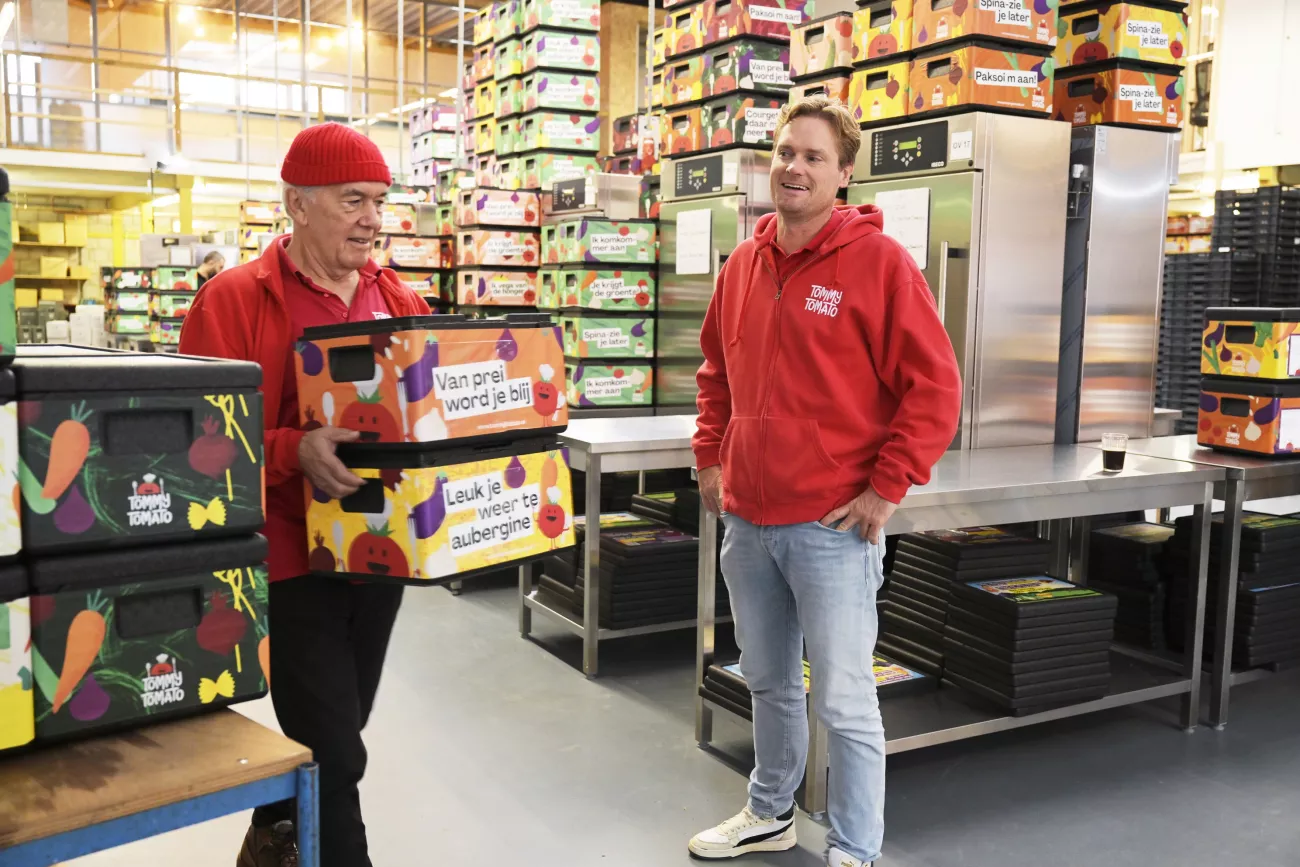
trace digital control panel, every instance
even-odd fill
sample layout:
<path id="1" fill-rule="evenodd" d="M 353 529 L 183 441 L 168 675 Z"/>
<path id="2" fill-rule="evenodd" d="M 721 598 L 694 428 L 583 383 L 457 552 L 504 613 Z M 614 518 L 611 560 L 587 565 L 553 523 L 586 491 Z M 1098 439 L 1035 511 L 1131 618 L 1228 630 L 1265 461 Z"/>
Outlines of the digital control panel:
<path id="1" fill-rule="evenodd" d="M 721 192 L 724 186 L 724 154 L 713 154 L 704 156 L 676 161 L 673 182 L 673 197 L 690 196 Z"/>
<path id="2" fill-rule="evenodd" d="M 913 126 L 900 129 L 886 129 L 872 133 L 871 170 L 872 176 L 911 172 L 945 167 L 947 163 L 949 126 L 946 120 L 933 123 Z"/>
<path id="3" fill-rule="evenodd" d="M 551 212 L 563 212 L 584 209 L 586 202 L 586 185 L 588 180 L 584 177 L 569 180 L 553 182 Z"/>

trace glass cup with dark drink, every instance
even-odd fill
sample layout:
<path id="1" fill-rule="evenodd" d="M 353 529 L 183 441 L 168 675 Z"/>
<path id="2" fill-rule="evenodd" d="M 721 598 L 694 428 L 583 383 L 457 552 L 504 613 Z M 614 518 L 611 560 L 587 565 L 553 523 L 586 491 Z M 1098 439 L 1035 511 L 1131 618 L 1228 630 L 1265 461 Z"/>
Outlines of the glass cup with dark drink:
<path id="1" fill-rule="evenodd" d="M 1105 433 L 1102 438 L 1101 442 L 1103 454 L 1103 471 L 1108 472 L 1119 472 L 1124 469 L 1128 440 L 1128 435 L 1116 433 Z"/>

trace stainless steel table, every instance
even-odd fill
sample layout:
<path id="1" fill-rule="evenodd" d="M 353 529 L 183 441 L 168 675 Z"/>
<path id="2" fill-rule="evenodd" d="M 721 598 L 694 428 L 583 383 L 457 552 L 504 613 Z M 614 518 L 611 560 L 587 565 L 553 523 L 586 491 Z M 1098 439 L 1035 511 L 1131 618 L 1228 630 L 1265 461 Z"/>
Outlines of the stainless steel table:
<path id="1" fill-rule="evenodd" d="M 519 569 L 519 627 L 521 636 L 526 637 L 532 632 L 531 614 L 535 611 L 551 617 L 584 639 L 583 671 L 589 678 L 598 675 L 598 642 L 606 639 L 687 629 L 696 625 L 693 619 L 626 629 L 608 629 L 599 627 L 600 593 L 599 567 L 600 557 L 600 529 L 599 522 L 602 473 L 690 468 L 694 466 L 691 438 L 695 431 L 695 416 L 581 419 L 571 422 L 559 439 L 569 450 L 570 468 L 586 472 L 586 522 L 583 612 L 581 620 L 546 603 L 534 589 L 532 566 L 524 566 Z"/>
<path id="2" fill-rule="evenodd" d="M 1096 700 L 1021 717 L 1000 716 L 962 698 L 960 691 L 948 689 L 882 702 L 888 753 L 902 752 L 1087 713 L 1174 696 L 1182 696 L 1181 722 L 1188 731 L 1195 727 L 1201 680 L 1196 663 L 1202 650 L 1211 505 L 1214 485 L 1224 483 L 1225 471 L 1219 467 L 1131 454 L 1123 473 L 1101 473 L 1101 451 L 1087 446 L 1036 446 L 948 453 L 936 466 L 929 484 L 911 490 L 885 529 L 890 534 L 989 524 L 1056 520 L 1096 514 L 1190 504 L 1195 506 L 1195 557 L 1197 577 L 1186 626 L 1187 646 L 1193 651 L 1183 662 L 1171 662 L 1136 650 L 1114 655 L 1111 694 Z M 696 685 L 696 741 L 704 748 L 711 742 L 713 710 L 725 710 L 698 695 L 704 673 L 714 661 L 715 564 L 702 555 L 716 541 L 717 519 L 702 510 Z M 811 814 L 824 811 L 827 775 L 826 731 L 814 714 L 810 714 L 811 743 L 804 806 Z"/>
<path id="3" fill-rule="evenodd" d="M 1220 557 L 1219 570 L 1218 603 L 1211 680 L 1209 723 L 1216 728 L 1222 728 L 1227 721 L 1230 688 L 1234 685 L 1259 680 L 1272 674 L 1268 669 L 1232 670 L 1232 647 L 1234 634 L 1241 527 L 1244 503 L 1251 500 L 1300 495 L 1300 460 L 1273 459 L 1215 451 L 1197 446 L 1195 434 L 1129 441 L 1129 453 L 1220 468 L 1226 472 L 1226 478 L 1215 486 L 1215 496 L 1226 504 L 1221 530 L 1221 552 L 1227 552 L 1227 557 Z"/>

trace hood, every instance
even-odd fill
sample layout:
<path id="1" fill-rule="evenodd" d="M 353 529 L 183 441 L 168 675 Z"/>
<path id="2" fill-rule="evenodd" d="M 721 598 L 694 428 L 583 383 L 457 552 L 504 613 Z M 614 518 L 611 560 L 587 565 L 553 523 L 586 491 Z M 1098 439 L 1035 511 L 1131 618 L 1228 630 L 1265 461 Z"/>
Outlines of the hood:
<path id="1" fill-rule="evenodd" d="M 877 206 L 869 204 L 847 206 L 838 206 L 834 209 L 846 219 L 823 243 L 817 253 L 824 254 L 853 242 L 867 235 L 881 232 L 883 228 L 883 213 Z M 754 236 L 756 247 L 761 250 L 775 243 L 777 231 L 777 214 L 770 213 L 762 216 L 757 223 Z"/>

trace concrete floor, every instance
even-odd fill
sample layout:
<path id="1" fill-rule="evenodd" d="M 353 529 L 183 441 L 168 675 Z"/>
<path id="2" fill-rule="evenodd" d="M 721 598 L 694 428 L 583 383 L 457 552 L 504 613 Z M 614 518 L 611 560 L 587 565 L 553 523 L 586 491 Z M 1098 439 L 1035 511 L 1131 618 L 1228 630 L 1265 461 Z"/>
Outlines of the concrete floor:
<path id="1" fill-rule="evenodd" d="M 602 652 L 602 678 L 589 682 L 578 671 L 580 644 L 539 617 L 535 619 L 540 647 L 517 637 L 513 587 L 478 585 L 457 598 L 439 589 L 408 591 L 391 648 L 387 673 L 367 736 L 371 766 L 362 791 L 374 863 L 380 867 L 487 867 L 506 863 L 542 867 L 668 867 L 692 864 L 684 845 L 692 833 L 735 812 L 744 803 L 744 777 L 693 744 L 693 633 L 609 643 Z M 1275 866 L 1296 865 L 1300 849 L 1300 674 L 1287 674 L 1234 692 L 1232 724 L 1223 732 L 1184 733 L 1171 726 L 1173 705 L 1121 710 L 893 757 L 890 761 L 886 867 L 1146 867 Z M 72 862 L 78 867 L 230 867 L 248 819 L 236 816 Z M 751 865 L 819 867 L 824 830 L 801 815 L 798 850 L 744 860 Z M 727 751 L 744 760 L 748 734 L 720 717 L 715 732 Z M 274 725 L 269 700 L 243 707 L 252 718 Z"/>

